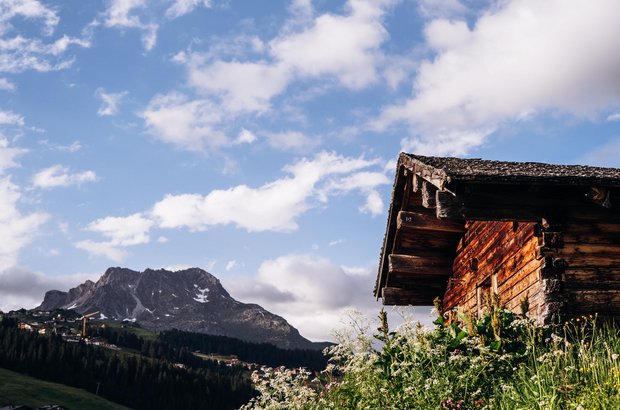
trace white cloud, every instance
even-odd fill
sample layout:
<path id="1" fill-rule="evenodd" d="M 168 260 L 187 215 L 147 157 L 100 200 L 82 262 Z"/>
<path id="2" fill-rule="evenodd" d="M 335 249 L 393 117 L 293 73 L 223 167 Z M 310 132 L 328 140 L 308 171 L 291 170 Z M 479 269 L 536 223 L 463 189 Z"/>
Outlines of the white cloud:
<path id="1" fill-rule="evenodd" d="M 144 31 L 142 37 L 142 43 L 145 50 L 152 50 L 156 44 L 157 40 L 157 35 L 158 25 L 151 23 L 146 25 L 143 29 Z"/>
<path id="2" fill-rule="evenodd" d="M 427 137 L 427 134 L 404 138 L 401 140 L 401 151 L 414 153 L 422 155 L 445 155 L 464 156 L 473 149 L 483 144 L 486 138 L 496 130 L 490 127 L 485 129 L 439 131 Z"/>
<path id="3" fill-rule="evenodd" d="M 355 90 L 371 85 L 380 79 L 379 71 L 385 70 L 384 76 L 394 88 L 406 78 L 412 67 L 408 59 L 387 58 L 380 48 L 389 36 L 382 22 L 388 8 L 398 0 L 348 0 L 341 14 L 326 13 L 313 18 L 312 1 L 299 0 L 291 3 L 290 9 L 292 16 L 285 24 L 278 35 L 266 41 L 254 36 L 240 34 L 232 39 L 213 42 L 208 51 L 199 53 L 190 48 L 174 55 L 171 60 L 187 68 L 187 84 L 201 96 L 193 99 L 177 92 L 155 96 L 140 115 L 145 121 L 147 131 L 159 139 L 187 150 L 202 151 L 228 145 L 254 141 L 247 132 L 230 141 L 224 134 L 226 128 L 244 115 L 270 113 L 275 98 L 282 95 L 292 82 L 313 79 L 325 79 L 325 88 L 331 87 L 333 83 Z M 315 140 L 296 132 L 267 134 L 269 144 L 274 148 L 304 152 L 320 144 L 320 139 Z M 173 15 L 190 10 L 197 5 L 197 1 L 176 2 Z M 128 21 L 118 18 L 126 24 L 141 24 L 139 20 L 127 17 Z M 142 2 L 135 2 L 134 8 L 142 7 Z M 132 16 L 124 12 L 121 16 Z M 389 60 L 389 68 L 384 67 Z"/>
<path id="4" fill-rule="evenodd" d="M 233 296 L 239 299 L 258 303 L 267 309 L 283 316 L 305 336 L 315 340 L 327 340 L 332 330 L 337 327 L 341 317 L 347 310 L 354 307 L 374 317 L 380 308 L 372 294 L 375 272 L 373 268 L 344 268 L 320 256 L 309 254 L 292 254 L 265 261 L 260 265 L 256 278 L 248 280 L 236 280 L 224 283 Z"/>
<path id="5" fill-rule="evenodd" d="M 105 12 L 105 17 L 104 24 L 108 27 L 118 27 L 141 28 L 143 25 L 139 17 L 133 14 L 134 11 L 146 7 L 146 0 L 109 0 L 109 6 Z"/>
<path id="6" fill-rule="evenodd" d="M 95 95 L 101 100 L 102 104 L 96 113 L 100 116 L 110 116 L 118 114 L 118 106 L 123 98 L 127 96 L 128 92 L 124 91 L 116 93 L 111 93 L 105 92 L 104 88 L 97 88 Z"/>
<path id="7" fill-rule="evenodd" d="M 174 19 L 191 12 L 200 5 L 209 8 L 212 6 L 211 0 L 173 0 L 173 4 L 166 10 L 166 16 L 169 18 Z"/>
<path id="8" fill-rule="evenodd" d="M 53 43 L 44 49 L 46 53 L 56 56 L 62 54 L 67 50 L 70 45 L 78 45 L 86 48 L 90 47 L 90 41 L 82 39 L 69 37 L 65 35 L 58 39 Z"/>
<path id="9" fill-rule="evenodd" d="M 5 170 L 14 167 L 18 165 L 14 158 L 28 151 L 25 150 L 25 149 L 13 147 L 10 146 L 8 140 L 5 138 L 0 138 L 0 175 L 4 174 Z"/>
<path id="10" fill-rule="evenodd" d="M 144 217 L 141 213 L 137 213 L 126 217 L 108 217 L 99 219 L 89 224 L 87 230 L 100 233 L 109 239 L 112 244 L 120 246 L 130 246 L 147 243 L 151 240 L 148 234 L 154 222 Z"/>
<path id="11" fill-rule="evenodd" d="M 16 114 L 10 111 L 0 111 L 0 125 L 24 125 L 24 121 L 22 116 Z"/>
<path id="12" fill-rule="evenodd" d="M 154 23 L 144 23 L 137 14 L 138 11 L 147 7 L 147 0 L 110 0 L 109 5 L 104 14 L 104 24 L 106 27 L 131 28 L 142 30 L 142 42 L 145 50 L 151 50 L 156 44 L 158 26 Z"/>
<path id="13" fill-rule="evenodd" d="M 37 229 L 49 218 L 46 214 L 38 212 L 32 213 L 25 215 L 18 209 L 18 205 L 21 198 L 21 193 L 18 186 L 13 183 L 9 177 L 0 177 L 0 226 L 2 226 L 0 245 L 0 270 L 14 266 L 17 262 L 19 252 L 22 248 L 33 240 L 36 235 Z"/>
<path id="14" fill-rule="evenodd" d="M 393 55 L 385 57 L 385 64 L 383 68 L 383 76 L 391 90 L 396 90 L 400 84 L 405 82 L 412 74 L 416 66 L 414 60 L 410 57 Z"/>
<path id="15" fill-rule="evenodd" d="M 309 137 L 298 131 L 284 131 L 286 132 L 272 133 L 264 133 L 270 146 L 275 149 L 283 151 L 306 152 L 312 151 L 315 148 L 321 143 L 320 139 Z"/>
<path id="16" fill-rule="evenodd" d="M 432 18 L 439 18 L 452 19 L 460 17 L 468 13 L 468 9 L 458 0 L 418 0 L 419 4 L 418 7 L 421 15 Z"/>
<path id="17" fill-rule="evenodd" d="M 34 187 L 46 189 L 58 187 L 64 187 L 74 185 L 79 185 L 86 182 L 92 182 L 96 181 L 96 174 L 92 171 L 86 171 L 75 173 L 71 173 L 68 167 L 60 165 L 54 165 L 36 173 L 31 180 Z"/>
<path id="18" fill-rule="evenodd" d="M 220 99 L 227 114 L 234 115 L 250 112 L 264 113 L 271 108 L 271 100 L 284 92 L 290 83 L 297 79 L 324 77 L 333 77 L 342 85 L 351 89 L 359 89 L 375 82 L 378 78 L 377 71 L 384 58 L 380 49 L 381 44 L 387 40 L 388 34 L 382 22 L 386 10 L 394 1 L 360 0 L 351 0 L 346 3 L 346 13 L 341 15 L 326 13 L 311 20 L 312 10 L 311 3 L 307 1 L 296 1 L 291 6 L 294 16 L 293 21 L 286 24 L 280 35 L 272 39 L 266 47 L 259 41 L 260 48 L 256 46 L 256 38 L 252 38 L 255 52 L 264 52 L 261 57 L 252 61 L 240 61 L 236 58 L 228 61 L 216 57 L 221 54 L 228 54 L 227 50 L 221 52 L 216 45 L 210 53 L 189 52 L 177 54 L 173 60 L 188 66 L 188 83 L 199 91 Z M 243 44 L 248 43 L 248 38 L 244 37 Z"/>
<path id="19" fill-rule="evenodd" d="M 606 121 L 614 122 L 615 121 L 620 121 L 620 112 L 616 112 L 618 113 L 614 113 L 607 116 Z"/>
<path id="20" fill-rule="evenodd" d="M 265 184 L 257 188 L 241 185 L 225 190 L 215 190 L 204 196 L 197 194 L 167 195 L 164 199 L 155 204 L 151 213 L 161 228 L 178 228 L 183 227 L 193 230 L 204 230 L 216 225 L 232 224 L 250 231 L 293 231 L 298 228 L 297 218 L 313 206 L 311 198 L 326 201 L 325 190 L 317 185 L 328 177 L 351 173 L 377 164 L 377 161 L 360 158 L 349 158 L 326 152 L 321 152 L 313 160 L 304 159 L 283 169 L 292 175 Z"/>
<path id="21" fill-rule="evenodd" d="M 162 268 L 173 272 L 185 270 L 186 270 L 191 268 L 195 266 L 184 264 L 177 264 L 173 265 L 169 265 Z"/>
<path id="22" fill-rule="evenodd" d="M 232 270 L 237 264 L 236 260 L 232 260 L 228 261 L 225 267 L 225 270 L 228 271 Z"/>
<path id="23" fill-rule="evenodd" d="M 28 70 L 42 71 L 43 72 L 68 68 L 72 64 L 72 59 L 63 59 L 62 56 L 71 45 L 86 47 L 90 46 L 89 40 L 75 38 L 64 35 L 51 43 L 45 42 L 38 38 L 27 38 L 20 35 L 9 37 L 9 33 L 13 30 L 12 19 L 26 19 L 42 25 L 43 35 L 48 36 L 52 35 L 60 20 L 55 11 L 38 1 L 32 0 L 0 0 L 0 72 L 18 73 Z M 14 85 L 1 77 L 0 82 L 0 89 L 9 90 L 14 89 Z"/>
<path id="24" fill-rule="evenodd" d="M 138 115 L 144 119 L 148 133 L 165 142 L 171 143 L 188 150 L 202 151 L 208 148 L 215 148 L 229 143 L 228 138 L 216 127 L 222 122 L 222 114 L 218 105 L 207 99 L 190 100 L 183 94 L 174 92 L 164 95 L 156 95 L 149 103 L 146 109 Z"/>
<path id="25" fill-rule="evenodd" d="M 462 154 L 483 143 L 490 132 L 511 121 L 524 121 L 542 113 L 555 112 L 566 113 L 581 119 L 591 119 L 620 104 L 620 55 L 616 51 L 615 45 L 620 39 L 620 27 L 615 16 L 620 15 L 620 3 L 613 0 L 604 0 L 595 3 L 585 0 L 574 1 L 569 8 L 562 0 L 515 0 L 499 3 L 480 17 L 471 29 L 461 20 L 434 20 L 425 27 L 426 41 L 434 56 L 420 64 L 412 98 L 402 104 L 385 107 L 377 120 L 372 123 L 373 128 L 380 131 L 399 121 L 410 125 L 414 136 L 403 141 L 404 146 L 436 154 Z"/>
<path id="26" fill-rule="evenodd" d="M 323 75 L 332 75 L 338 78 L 341 84 L 352 89 L 359 89 L 376 81 L 377 77 L 376 69 L 381 60 L 380 46 L 388 38 L 388 34 L 381 21 L 386 7 L 391 2 L 381 1 L 352 0 L 347 3 L 348 15 L 323 14 L 315 19 L 312 26 L 299 33 L 286 33 L 273 41 L 270 45 L 272 55 L 282 64 L 293 69 L 301 76 L 315 77 Z"/>
<path id="27" fill-rule="evenodd" d="M 90 254 L 94 256 L 102 256 L 107 258 L 116 262 L 120 262 L 126 257 L 127 252 L 121 248 L 149 243 L 150 239 L 149 232 L 154 223 L 153 221 L 144 217 L 140 212 L 126 217 L 107 217 L 95 220 L 88 225 L 87 230 L 98 233 L 104 236 L 108 240 L 98 242 L 90 240 L 85 240 L 77 242 L 75 246 L 80 249 L 85 250 Z"/>
<path id="28" fill-rule="evenodd" d="M 347 192 L 353 190 L 371 190 L 381 185 L 388 185 L 392 183 L 384 172 L 373 172 L 366 171 L 362 172 L 359 172 L 348 175 L 338 180 L 331 180 L 326 189 L 331 190 Z"/>
<path id="29" fill-rule="evenodd" d="M 96 280 L 96 275 L 81 273 L 71 275 L 49 276 L 23 268 L 16 267 L 0 270 L 0 310 L 6 311 L 22 308 L 33 308 L 42 302 L 46 291 L 53 290 L 59 290 L 66 291 L 82 283 L 87 280 Z"/>
<path id="30" fill-rule="evenodd" d="M 19 252 L 22 248 L 34 239 L 38 228 L 47 220 L 48 216 L 44 213 L 36 212 L 25 215 L 18 208 L 21 197 L 20 188 L 12 182 L 10 176 L 5 176 L 5 172 L 10 168 L 17 166 L 16 157 L 27 151 L 19 148 L 10 147 L 7 140 L 0 138 L 0 224 L 2 228 L 0 232 L 0 271 L 13 266 L 17 263 Z"/>
<path id="31" fill-rule="evenodd" d="M 189 64 L 189 83 L 201 92 L 212 94 L 221 98 L 227 111 L 232 113 L 255 112 L 263 112 L 269 109 L 269 101 L 285 89 L 290 79 L 290 74 L 285 66 L 270 63 L 263 61 L 256 62 L 218 61 L 205 65 L 201 64 L 202 57 L 193 54 Z"/>
<path id="32" fill-rule="evenodd" d="M 383 214 L 384 208 L 383 200 L 376 189 L 378 186 L 391 184 L 391 182 L 384 172 L 374 172 L 364 171 L 351 174 L 339 179 L 333 179 L 324 188 L 325 192 L 324 195 L 331 193 L 347 193 L 358 190 L 362 192 L 366 197 L 366 203 L 358 208 L 361 213 L 369 213 L 374 216 Z"/>
<path id="33" fill-rule="evenodd" d="M 0 72 L 19 73 L 28 70 L 33 70 L 43 72 L 61 70 L 70 67 L 73 62 L 73 59 L 63 59 L 62 56 L 71 45 L 75 45 L 86 48 L 90 47 L 90 41 L 86 39 L 81 39 L 70 37 L 65 35 L 51 43 L 44 43 L 40 39 L 26 38 L 19 35 L 12 38 L 0 38 Z"/>
<path id="34" fill-rule="evenodd" d="M 58 17 L 54 11 L 35 0 L 0 0 L 0 36 L 12 29 L 11 20 L 16 17 L 19 17 L 32 20 L 42 20 L 44 27 L 44 34 L 48 35 L 52 34 L 59 21 Z"/>
<path id="35" fill-rule="evenodd" d="M 9 91 L 14 91 L 16 88 L 15 84 L 11 82 L 5 78 L 1 78 L 0 76 L 0 90 Z"/>
<path id="36" fill-rule="evenodd" d="M 309 18 L 313 16 L 313 11 L 312 0 L 292 0 L 291 2 L 290 9 L 291 13 L 296 17 L 301 18 Z"/>
<path id="37" fill-rule="evenodd" d="M 70 144 L 66 145 L 57 144 L 45 139 L 42 140 L 38 141 L 39 144 L 49 149 L 64 152 L 74 153 L 80 151 L 83 147 L 80 141 L 75 141 Z"/>
<path id="38" fill-rule="evenodd" d="M 167 195 L 147 212 L 134 214 L 126 217 L 107 217 L 96 220 L 88 225 L 87 230 L 99 233 L 105 237 L 104 241 L 85 240 L 75 243 L 76 247 L 87 251 L 93 255 L 103 256 L 121 262 L 127 253 L 121 248 L 150 242 L 149 232 L 154 227 L 169 229 L 185 228 L 194 231 L 204 230 L 217 225 L 233 224 L 250 232 L 265 231 L 289 232 L 298 229 L 297 218 L 318 204 L 327 202 L 329 195 L 359 190 L 369 198 L 362 208 L 372 213 L 376 212 L 377 206 L 384 207 L 379 197 L 379 205 L 369 201 L 376 200 L 373 188 L 386 182 L 372 172 L 357 172 L 370 167 L 380 165 L 380 161 L 345 157 L 323 151 L 311 159 L 304 159 L 283 168 L 289 175 L 255 188 L 242 185 L 223 190 L 214 190 L 206 195 L 192 194 Z M 229 261 L 225 270 L 232 269 L 237 262 Z M 168 240 L 160 237 L 157 242 L 164 242 Z"/>
<path id="39" fill-rule="evenodd" d="M 83 147 L 79 141 L 75 141 L 68 145 L 60 145 L 56 146 L 56 150 L 63 151 L 73 153 L 80 151 Z"/>
<path id="40" fill-rule="evenodd" d="M 90 240 L 83 240 L 75 243 L 75 247 L 86 251 L 93 256 L 101 256 L 106 258 L 115 262 L 121 262 L 126 258 L 127 252 L 115 245 L 110 242 L 97 242 Z"/>
<path id="41" fill-rule="evenodd" d="M 369 213 L 374 216 L 382 215 L 384 211 L 384 204 L 382 199 L 379 193 L 375 190 L 371 190 L 367 193 L 366 202 L 364 205 L 359 208 L 360 212 L 365 213 Z"/>
<path id="42" fill-rule="evenodd" d="M 240 131 L 240 132 L 236 140 L 235 141 L 236 144 L 250 144 L 254 142 L 257 138 L 255 134 L 248 130 L 244 128 Z"/>

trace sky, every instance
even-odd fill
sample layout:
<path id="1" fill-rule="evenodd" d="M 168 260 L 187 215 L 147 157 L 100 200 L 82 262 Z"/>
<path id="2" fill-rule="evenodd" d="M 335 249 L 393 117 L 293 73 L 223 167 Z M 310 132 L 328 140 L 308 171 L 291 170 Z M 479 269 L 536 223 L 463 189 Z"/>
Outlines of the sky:
<path id="1" fill-rule="evenodd" d="M 88 279 L 95 280 L 110 266 L 144 269 L 200 267 L 217 276 L 235 299 L 258 304 L 285 318 L 311 340 L 326 340 L 352 308 L 374 317 L 381 308 L 372 295 L 398 154 L 403 151 L 417 154 L 620 167 L 620 2 L 613 0 L 471 0 L 297 0 L 285 1 L 225 0 L 0 0 L 0 310 L 37 306 L 48 289 L 66 290 Z M 416 308 L 411 315 L 428 318 L 428 309 Z"/>

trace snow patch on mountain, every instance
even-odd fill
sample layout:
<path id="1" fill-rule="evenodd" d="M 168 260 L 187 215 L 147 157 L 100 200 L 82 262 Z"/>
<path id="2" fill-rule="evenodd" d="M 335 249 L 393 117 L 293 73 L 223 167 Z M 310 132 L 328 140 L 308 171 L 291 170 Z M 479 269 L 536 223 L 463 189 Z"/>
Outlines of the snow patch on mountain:
<path id="1" fill-rule="evenodd" d="M 194 298 L 192 299 L 200 303 L 205 303 L 209 302 L 208 297 L 209 291 L 210 291 L 208 287 L 206 288 L 200 288 L 198 285 L 194 284 L 195 289 L 196 288 L 197 292 Z"/>

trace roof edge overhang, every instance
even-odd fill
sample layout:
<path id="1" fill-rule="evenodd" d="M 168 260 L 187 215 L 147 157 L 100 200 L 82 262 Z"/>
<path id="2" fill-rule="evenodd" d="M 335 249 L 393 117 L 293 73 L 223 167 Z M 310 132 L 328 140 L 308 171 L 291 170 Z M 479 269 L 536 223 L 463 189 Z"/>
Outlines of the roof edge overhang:
<path id="1" fill-rule="evenodd" d="M 449 193 L 449 177 L 443 170 L 428 166 L 405 153 L 401 153 L 397 163 L 386 229 L 380 256 L 378 272 L 373 293 L 376 299 L 381 298 L 384 304 L 399 304 L 406 299 L 408 305 L 428 306 L 432 304 L 435 297 L 443 295 L 451 270 L 451 264 L 453 256 L 451 252 L 425 253 L 421 255 L 395 254 L 398 233 L 402 229 L 411 229 L 428 232 L 438 232 L 452 240 L 464 231 L 464 221 L 443 221 L 438 219 L 434 204 L 435 192 L 439 190 Z M 404 279 L 399 275 L 404 275 L 407 263 L 417 266 L 416 274 L 407 274 L 407 280 L 422 279 L 424 285 L 404 288 L 397 286 L 391 286 L 387 283 L 389 274 L 401 284 Z M 410 192 L 417 196 L 418 207 L 415 212 L 407 212 Z M 424 194 L 425 200 L 421 199 Z M 395 303 L 385 303 L 390 301 Z"/>
<path id="2" fill-rule="evenodd" d="M 400 273 L 390 263 L 390 256 L 416 256 L 416 252 L 401 249 L 399 223 L 401 229 L 414 229 L 420 240 L 424 241 L 429 232 L 441 231 L 455 222 L 465 232 L 465 221 L 475 220 L 540 222 L 544 219 L 558 218 L 564 210 L 577 207 L 604 210 L 611 208 L 610 197 L 620 197 L 620 170 L 603 168 L 572 166 L 559 166 L 535 163 L 517 163 L 449 158 L 427 157 L 401 153 L 398 158 L 391 200 L 374 291 L 376 299 L 382 298 L 384 304 L 391 299 L 395 304 L 428 305 L 432 304 L 431 292 L 421 288 L 444 290 L 451 273 L 451 268 L 440 272 L 435 269 L 421 270 L 408 275 L 409 284 L 400 290 L 400 294 L 407 297 L 399 298 L 389 276 L 398 277 Z M 429 252 L 420 252 L 420 257 L 441 257 L 444 261 L 454 261 L 456 246 L 451 251 L 431 256 Z M 496 172 L 490 165 L 508 168 L 507 175 Z M 536 175 L 532 171 L 540 168 L 545 175 Z M 609 213 L 618 214 L 620 207 L 615 206 Z M 441 234 L 454 239 L 458 233 L 452 231 L 452 236 Z M 410 226 L 405 226 L 404 218 L 409 218 Z M 524 173 L 518 170 L 522 164 L 525 168 Z M 593 176 L 586 174 L 587 170 L 593 170 Z M 447 165 L 445 170 L 440 167 L 444 161 Z M 456 168 L 461 163 L 465 169 Z M 475 177 L 479 170 L 482 176 Z M 444 291 L 434 296 L 443 296 Z"/>

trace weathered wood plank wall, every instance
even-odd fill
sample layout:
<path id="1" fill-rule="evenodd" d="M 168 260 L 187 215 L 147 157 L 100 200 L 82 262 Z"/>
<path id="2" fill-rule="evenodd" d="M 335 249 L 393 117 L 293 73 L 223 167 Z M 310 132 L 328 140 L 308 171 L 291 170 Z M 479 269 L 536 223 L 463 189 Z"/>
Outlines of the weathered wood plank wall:
<path id="1" fill-rule="evenodd" d="M 557 249 L 553 258 L 562 259 L 565 265 L 562 277 L 562 291 L 565 301 L 563 312 L 563 318 L 568 319 L 582 315 L 597 313 L 601 316 L 614 317 L 620 316 L 620 217 L 615 210 L 608 210 L 601 207 L 585 212 L 581 210 L 572 212 L 567 216 L 563 230 L 563 246 Z"/>
<path id="2" fill-rule="evenodd" d="M 530 302 L 530 313 L 535 316 L 543 303 L 539 279 L 539 272 L 544 260 L 536 256 L 536 249 L 538 245 L 537 224 L 532 222 L 512 223 L 514 222 L 476 221 L 467 223 L 467 230 L 457 248 L 453 266 L 453 275 L 443 301 L 444 309 L 448 310 L 458 306 L 466 310 L 475 312 L 483 308 L 479 288 L 483 290 L 498 292 L 502 302 L 510 309 L 518 312 L 520 301 L 527 295 Z"/>

